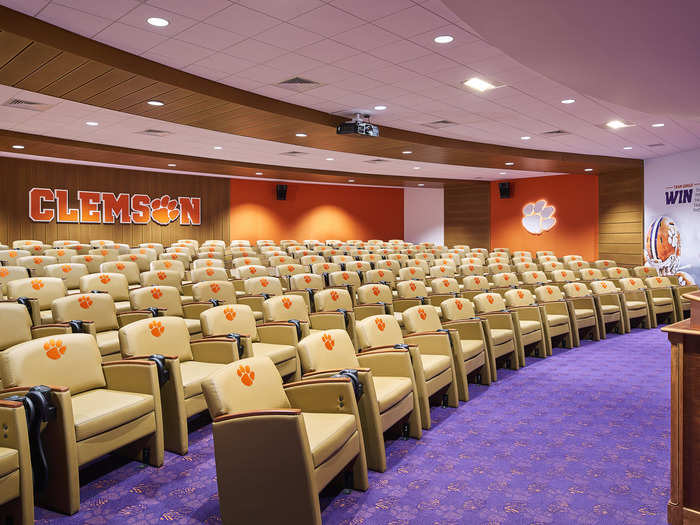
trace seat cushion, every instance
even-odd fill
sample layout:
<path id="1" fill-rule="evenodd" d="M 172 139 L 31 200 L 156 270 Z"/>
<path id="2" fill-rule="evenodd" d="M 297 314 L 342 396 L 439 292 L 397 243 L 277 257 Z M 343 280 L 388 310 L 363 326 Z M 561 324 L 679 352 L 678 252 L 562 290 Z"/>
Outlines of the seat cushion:
<path id="1" fill-rule="evenodd" d="M 519 320 L 520 332 L 523 336 L 537 331 L 541 329 L 541 324 L 539 321 L 529 320 Z"/>
<path id="2" fill-rule="evenodd" d="M 373 376 L 373 380 L 380 413 L 384 412 L 398 403 L 412 391 L 412 384 L 410 379 L 405 377 L 381 377 Z"/>
<path id="3" fill-rule="evenodd" d="M 670 305 L 673 301 L 672 298 L 668 297 L 654 297 L 653 300 L 654 304 L 658 306 Z"/>
<path id="4" fill-rule="evenodd" d="M 594 316 L 596 312 L 592 309 L 575 309 L 575 314 L 577 319 L 586 319 Z"/>
<path id="5" fill-rule="evenodd" d="M 421 354 L 421 356 L 424 372 L 425 380 L 428 381 L 437 376 L 446 370 L 451 366 L 451 358 L 445 355 Z"/>
<path id="6" fill-rule="evenodd" d="M 191 319 L 185 318 L 185 320 L 187 327 L 189 333 L 192 334 L 200 333 L 201 331 L 201 324 L 199 319 Z"/>
<path id="7" fill-rule="evenodd" d="M 96 335 L 97 342 L 101 355 L 103 356 L 120 353 L 120 346 L 118 334 L 119 334 L 118 330 L 109 330 L 111 331 L 99 332 Z"/>
<path id="8" fill-rule="evenodd" d="M 603 304 L 602 306 L 601 304 L 601 309 L 604 314 L 610 314 L 619 312 L 619 307 L 616 305 L 609 305 Z"/>
<path id="9" fill-rule="evenodd" d="M 296 350 L 294 346 L 278 344 L 258 343 L 253 343 L 252 345 L 253 353 L 256 357 L 265 356 L 270 358 L 276 365 L 292 359 L 296 357 Z"/>
<path id="10" fill-rule="evenodd" d="M 547 314 L 547 318 L 549 326 L 552 327 L 564 325 L 569 323 L 569 316 L 560 314 Z"/>
<path id="11" fill-rule="evenodd" d="M 19 458 L 18 451 L 14 449 L 8 448 L 0 447 L 0 477 L 8 474 L 18 469 L 19 467 Z"/>
<path id="12" fill-rule="evenodd" d="M 75 427 L 76 440 L 81 441 L 88 438 L 111 430 L 134 420 L 153 411 L 154 407 L 153 397 L 150 395 L 102 389 L 96 389 L 80 393 L 71 397 Z"/>
<path id="13" fill-rule="evenodd" d="M 181 374 L 182 378 L 185 399 L 189 398 L 202 393 L 201 382 L 214 372 L 226 365 L 215 363 L 210 363 L 198 361 L 186 361 L 180 363 Z"/>
<path id="14" fill-rule="evenodd" d="M 507 342 L 513 340 L 513 332 L 508 329 L 491 329 L 490 331 L 494 344 L 499 345 Z"/>
<path id="15" fill-rule="evenodd" d="M 326 461 L 350 439 L 356 430 L 355 416 L 347 414 L 315 413 L 308 413 L 304 412 L 302 415 L 308 438 L 314 466 L 318 467 Z"/>
<path id="16" fill-rule="evenodd" d="M 482 353 L 484 349 L 484 345 L 482 340 L 461 340 L 461 343 L 463 358 L 465 361 L 477 356 Z"/>
<path id="17" fill-rule="evenodd" d="M 626 302 L 628 310 L 638 310 L 643 309 L 647 307 L 647 303 L 643 301 L 628 301 Z"/>

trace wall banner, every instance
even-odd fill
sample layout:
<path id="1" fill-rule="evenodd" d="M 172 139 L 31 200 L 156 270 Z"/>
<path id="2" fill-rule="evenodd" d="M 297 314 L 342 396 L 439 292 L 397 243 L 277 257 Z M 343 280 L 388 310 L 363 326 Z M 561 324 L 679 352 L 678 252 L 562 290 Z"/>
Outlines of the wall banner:
<path id="1" fill-rule="evenodd" d="M 29 218 L 34 222 L 50 223 L 113 224 L 147 224 L 151 222 L 164 226 L 175 222 L 184 226 L 201 224 L 201 197 L 172 197 L 165 195 L 154 198 L 144 194 L 135 194 L 92 191 L 78 191 L 71 200 L 68 189 L 54 189 L 34 187 L 28 192 L 29 204 Z M 78 207 L 70 208 L 69 200 L 77 201 Z"/>
<path id="2" fill-rule="evenodd" d="M 645 265 L 658 269 L 660 275 L 678 275 L 680 282 L 690 284 L 700 282 L 700 175 L 694 180 L 686 176 L 675 176 L 666 169 L 663 177 L 655 173 L 645 173 L 645 226 L 644 253 Z"/>

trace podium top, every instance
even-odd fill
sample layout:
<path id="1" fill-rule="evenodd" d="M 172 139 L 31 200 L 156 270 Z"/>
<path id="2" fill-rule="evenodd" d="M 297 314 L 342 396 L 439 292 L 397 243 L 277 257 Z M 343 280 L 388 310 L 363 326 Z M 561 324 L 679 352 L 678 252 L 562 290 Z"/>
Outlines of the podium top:
<path id="1" fill-rule="evenodd" d="M 662 328 L 662 331 L 672 333 L 700 335 L 700 290 L 683 295 L 683 297 L 691 302 L 691 314 L 690 318 Z"/>

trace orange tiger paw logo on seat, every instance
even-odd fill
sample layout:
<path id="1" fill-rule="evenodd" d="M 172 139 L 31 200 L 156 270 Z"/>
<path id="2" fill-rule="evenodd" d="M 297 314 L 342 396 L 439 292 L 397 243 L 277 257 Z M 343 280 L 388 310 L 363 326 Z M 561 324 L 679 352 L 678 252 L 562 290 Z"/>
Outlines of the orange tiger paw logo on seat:
<path id="1" fill-rule="evenodd" d="M 168 261 L 164 261 L 164 265 L 166 269 L 172 267 L 172 262 Z"/>
<path id="2" fill-rule="evenodd" d="M 607 289 L 608 286 L 607 283 L 602 283 L 602 288 Z"/>
<path id="3" fill-rule="evenodd" d="M 59 359 L 66 351 L 66 347 L 60 339 L 50 339 L 49 341 L 45 342 L 43 346 L 47 356 L 48 357 L 53 360 Z"/>
<path id="4" fill-rule="evenodd" d="M 617 274 L 621 274 L 622 273 L 622 269 L 621 268 L 617 268 L 616 270 Z"/>
<path id="5" fill-rule="evenodd" d="M 92 299 L 88 296 L 82 296 L 78 298 L 78 302 L 80 306 L 84 309 L 89 309 L 90 307 L 93 303 Z"/>
<path id="6" fill-rule="evenodd" d="M 379 287 L 375 286 L 372 289 L 373 294 L 376 296 L 378 296 L 380 294 L 380 290 Z"/>
<path id="7" fill-rule="evenodd" d="M 328 270 L 330 268 L 329 264 L 325 263 L 326 264 L 322 264 L 324 265 L 322 266 L 324 270 Z"/>
<path id="8" fill-rule="evenodd" d="M 574 287 L 576 291 L 580 291 L 581 287 L 580 289 L 580 285 L 576 284 L 575 283 Z"/>
<path id="9" fill-rule="evenodd" d="M 123 263 L 118 263 L 115 265 L 118 270 L 124 270 L 125 266 Z"/>
<path id="10" fill-rule="evenodd" d="M 384 272 L 383 270 L 379 270 L 378 273 L 379 276 L 382 277 L 383 277 L 385 273 Z"/>
<path id="11" fill-rule="evenodd" d="M 41 264 L 43 261 L 43 259 L 39 257 L 35 257 L 33 260 L 34 264 Z"/>
<path id="12" fill-rule="evenodd" d="M 152 335 L 156 337 L 160 337 L 164 332 L 165 328 L 162 324 L 161 321 L 153 321 L 149 323 L 149 328 Z"/>
<path id="13" fill-rule="evenodd" d="M 520 289 L 517 293 L 518 297 L 521 299 L 525 298 L 524 297 L 524 292 L 521 290 Z"/>
<path id="14" fill-rule="evenodd" d="M 227 320 L 232 321 L 234 320 L 236 316 L 236 310 L 230 307 L 226 307 L 224 310 L 224 314 Z"/>
<path id="15" fill-rule="evenodd" d="M 9 276 L 9 270 L 8 270 L 5 268 L 0 268 L 0 277 L 6 277 L 8 274 Z"/>
<path id="16" fill-rule="evenodd" d="M 588 271 L 588 274 L 592 276 L 593 274 L 594 276 L 594 272 L 592 269 Z"/>
<path id="17" fill-rule="evenodd" d="M 288 297 L 284 297 L 281 299 L 282 305 L 283 305 L 285 309 L 289 309 L 291 307 L 292 303 L 291 299 L 287 298 Z"/>
<path id="18" fill-rule="evenodd" d="M 304 281 L 308 284 L 311 282 L 312 278 L 309 276 L 307 275 L 303 277 Z"/>
<path id="19" fill-rule="evenodd" d="M 636 281 L 633 279 L 629 281 L 631 285 L 636 285 Z"/>
<path id="20" fill-rule="evenodd" d="M 658 277 L 656 279 L 657 283 L 661 284 L 662 282 L 662 278 Z"/>
<path id="21" fill-rule="evenodd" d="M 221 288 L 219 284 L 215 283 L 211 283 L 210 286 L 211 291 L 216 294 L 217 293 L 219 292 Z"/>
<path id="22" fill-rule="evenodd" d="M 491 294 L 487 295 L 487 299 L 490 304 L 494 304 L 495 299 Z"/>
<path id="23" fill-rule="evenodd" d="M 154 299 L 159 299 L 163 295 L 162 291 L 158 288 L 152 288 L 151 290 L 151 294 Z"/>
<path id="24" fill-rule="evenodd" d="M 442 281 L 443 286 L 447 288 L 449 287 L 449 281 L 446 279 Z"/>
<path id="25" fill-rule="evenodd" d="M 270 282 L 266 279 L 262 279 L 261 278 L 260 283 L 263 287 L 267 287 L 269 283 Z"/>
<path id="26" fill-rule="evenodd" d="M 84 261 L 86 262 L 90 262 L 94 259 L 92 258 L 94 257 L 88 255 L 84 256 Z"/>
<path id="27" fill-rule="evenodd" d="M 343 280 L 349 280 L 349 274 L 345 272 L 341 274 L 343 275 L 342 276 Z"/>
<path id="28" fill-rule="evenodd" d="M 427 318 L 427 314 L 423 308 L 419 308 L 418 311 L 419 317 L 423 320 L 425 320 Z"/>
<path id="29" fill-rule="evenodd" d="M 252 386 L 254 382 L 255 376 L 255 372 L 247 365 L 240 365 L 237 370 L 237 374 L 242 382 L 245 386 Z"/>
<path id="30" fill-rule="evenodd" d="M 410 287 L 411 291 L 415 291 L 417 287 L 415 283 L 414 282 L 410 282 L 409 285 L 409 289 Z"/>
<path id="31" fill-rule="evenodd" d="M 331 351 L 334 347 L 335 343 L 334 340 L 331 335 L 327 334 L 323 334 L 325 335 L 322 335 L 322 339 L 327 350 Z"/>
<path id="32" fill-rule="evenodd" d="M 386 323 L 380 318 L 375 318 L 375 323 L 379 331 L 384 331 L 384 330 L 386 327 Z"/>
<path id="33" fill-rule="evenodd" d="M 72 267 L 69 265 L 63 265 L 61 268 L 61 269 L 64 273 L 68 273 L 72 271 Z"/>
<path id="34" fill-rule="evenodd" d="M 288 265 L 287 267 L 288 271 L 292 272 L 294 270 L 294 266 L 292 265 Z"/>
<path id="35" fill-rule="evenodd" d="M 31 279 L 30 283 L 33 289 L 38 290 L 39 290 L 44 287 L 44 282 L 40 279 Z"/>
<path id="36" fill-rule="evenodd" d="M 503 276 L 503 277 L 505 281 L 509 281 L 510 277 L 510 276 L 506 274 L 506 275 Z"/>
<path id="37" fill-rule="evenodd" d="M 106 249 L 102 249 L 101 251 L 100 249 L 100 253 L 102 256 L 106 256 L 108 253 L 108 251 Z"/>
<path id="38" fill-rule="evenodd" d="M 106 284 L 110 282 L 111 280 L 110 276 L 105 274 L 101 274 L 99 277 L 100 282 L 104 284 Z"/>
<path id="39" fill-rule="evenodd" d="M 337 301 L 339 297 L 339 293 L 335 291 L 331 291 L 330 296 L 333 301 Z"/>
<path id="40" fill-rule="evenodd" d="M 209 267 L 213 266 L 213 261 L 209 261 L 209 260 L 205 262 L 205 264 L 208 268 Z"/>
<path id="41" fill-rule="evenodd" d="M 136 261 L 138 260 L 138 256 L 133 254 L 129 256 L 130 260 L 132 261 Z"/>
<path id="42" fill-rule="evenodd" d="M 17 257 L 17 252 L 13 250 L 12 250 L 8 252 L 8 256 L 12 258 Z"/>
<path id="43" fill-rule="evenodd" d="M 249 267 L 249 271 L 252 275 L 253 274 L 257 273 L 257 269 L 255 267 L 251 267 L 250 269 Z"/>
<path id="44" fill-rule="evenodd" d="M 462 310 L 463 308 L 463 304 L 460 300 L 456 300 L 455 303 L 456 306 L 458 310 Z"/>
<path id="45" fill-rule="evenodd" d="M 170 258 L 173 260 L 177 260 L 178 258 L 178 254 L 176 253 L 172 253 L 171 255 L 170 253 Z"/>
<path id="46" fill-rule="evenodd" d="M 553 293 L 553 289 L 551 287 L 547 287 L 546 290 L 549 295 L 552 295 Z"/>
<path id="47" fill-rule="evenodd" d="M 151 217 L 153 221 L 161 225 L 166 225 L 178 219 L 180 212 L 178 208 L 178 202 L 175 200 L 171 200 L 168 195 L 165 195 L 160 198 L 153 199 L 150 204 L 151 208 Z"/>
<path id="48" fill-rule="evenodd" d="M 165 272 L 161 271 L 156 273 L 159 280 L 164 280 L 167 278 L 167 274 Z"/>
<path id="49" fill-rule="evenodd" d="M 439 270 L 440 268 L 440 272 L 444 273 L 446 271 L 445 267 L 440 267 Z"/>
<path id="50" fill-rule="evenodd" d="M 205 271 L 206 275 L 210 276 L 214 275 L 214 270 L 211 268 L 207 268 Z"/>

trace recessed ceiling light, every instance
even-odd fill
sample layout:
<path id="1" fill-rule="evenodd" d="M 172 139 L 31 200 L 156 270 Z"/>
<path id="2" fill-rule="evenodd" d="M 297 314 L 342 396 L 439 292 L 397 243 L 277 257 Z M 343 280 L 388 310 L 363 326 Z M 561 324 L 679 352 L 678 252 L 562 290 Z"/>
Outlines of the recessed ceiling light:
<path id="1" fill-rule="evenodd" d="M 374 110 L 381 111 L 386 110 L 387 108 L 387 106 L 383 105 L 376 105 L 375 107 L 374 105 Z"/>
<path id="2" fill-rule="evenodd" d="M 348 182 L 350 183 L 354 183 L 355 181 L 355 179 L 349 179 Z"/>
<path id="3" fill-rule="evenodd" d="M 214 146 L 213 149 L 216 150 L 221 150 L 223 149 L 222 146 Z"/>
<path id="4" fill-rule="evenodd" d="M 434 42 L 438 43 L 439 44 L 446 44 L 450 43 L 454 41 L 454 37 L 450 35 L 441 35 L 434 38 Z"/>
<path id="5" fill-rule="evenodd" d="M 169 162 L 168 167 L 176 167 L 176 164 L 172 163 L 170 163 Z"/>
<path id="6" fill-rule="evenodd" d="M 307 137 L 307 134 L 303 133 L 296 133 L 295 136 L 298 137 L 302 138 Z"/>
<path id="7" fill-rule="evenodd" d="M 403 153 L 401 154 L 408 155 L 409 155 L 413 153 L 411 150 L 406 150 L 401 152 Z"/>
<path id="8" fill-rule="evenodd" d="M 655 123 L 651 125 L 653 126 L 651 127 L 664 127 L 664 123 Z"/>
<path id="9" fill-rule="evenodd" d="M 634 148 L 631 146 L 626 146 L 622 148 L 625 150 L 630 150 Z"/>
<path id="10" fill-rule="evenodd" d="M 264 173 L 262 172 L 257 172 L 254 174 L 258 175 L 262 175 Z"/>
<path id="11" fill-rule="evenodd" d="M 414 166 L 413 169 L 415 170 L 419 170 L 422 168 L 419 166 Z"/>
<path id="12" fill-rule="evenodd" d="M 332 157 L 328 157 L 324 160 L 329 161 L 334 161 L 334 158 Z"/>
<path id="13" fill-rule="evenodd" d="M 575 102 L 575 99 L 571 98 L 567 99 L 565 99 L 561 100 L 561 103 L 564 104 L 571 104 Z"/>
<path id="14" fill-rule="evenodd" d="M 606 126 L 613 129 L 618 129 L 623 128 L 628 126 L 629 125 L 624 122 L 616 119 L 617 120 L 612 120 L 606 123 Z"/>
<path id="15" fill-rule="evenodd" d="M 520 136 L 521 140 L 530 140 L 531 138 L 531 136 Z"/>
<path id="16" fill-rule="evenodd" d="M 499 172 L 499 175 L 505 175 L 508 173 L 504 172 Z"/>
<path id="17" fill-rule="evenodd" d="M 147 19 L 148 24 L 149 24 L 156 27 L 164 27 L 168 25 L 169 25 L 169 21 L 163 18 L 157 17 L 151 17 Z"/>
<path id="18" fill-rule="evenodd" d="M 419 183 L 418 185 L 419 187 L 423 187 L 426 185 L 422 183 Z"/>
<path id="19" fill-rule="evenodd" d="M 514 164 L 514 162 L 506 162 L 505 165 L 508 166 L 513 166 Z"/>
<path id="20" fill-rule="evenodd" d="M 471 88 L 481 92 L 482 92 L 496 88 L 493 84 L 478 77 L 473 77 L 464 82 L 464 85 Z"/>
<path id="21" fill-rule="evenodd" d="M 98 122 L 92 121 L 88 121 L 84 123 L 89 126 L 98 126 L 99 124 Z"/>
<path id="22" fill-rule="evenodd" d="M 164 104 L 164 102 L 157 100 L 151 100 L 147 102 L 148 105 L 155 106 L 163 106 Z"/>
<path id="23" fill-rule="evenodd" d="M 23 149 L 26 147 L 22 145 L 13 145 L 12 148 L 15 149 Z"/>
<path id="24" fill-rule="evenodd" d="M 586 172 L 591 172 L 594 170 L 591 168 L 587 168 L 583 170 Z"/>

